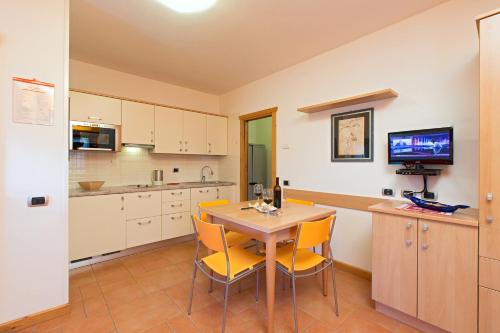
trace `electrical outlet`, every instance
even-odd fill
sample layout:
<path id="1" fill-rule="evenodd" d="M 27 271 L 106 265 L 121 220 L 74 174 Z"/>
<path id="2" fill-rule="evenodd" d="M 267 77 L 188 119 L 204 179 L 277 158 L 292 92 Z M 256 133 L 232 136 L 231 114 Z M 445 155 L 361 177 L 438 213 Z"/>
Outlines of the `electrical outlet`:
<path id="1" fill-rule="evenodd" d="M 179 172 L 179 168 L 173 168 L 173 173 L 178 173 Z"/>
<path id="2" fill-rule="evenodd" d="M 382 195 L 385 196 L 394 196 L 394 192 L 393 189 L 389 188 L 383 188 L 382 191 Z"/>
<path id="3" fill-rule="evenodd" d="M 423 195 L 422 195 L 424 199 L 431 200 L 437 200 L 437 192 L 426 192 L 428 193 L 423 193 Z"/>
<path id="4" fill-rule="evenodd" d="M 401 196 L 404 197 L 407 195 L 413 195 L 414 193 L 414 191 L 410 190 L 402 190 L 401 192 Z"/>
<path id="5" fill-rule="evenodd" d="M 290 184 L 289 180 L 284 180 L 283 186 L 284 185 L 285 186 L 289 186 Z"/>

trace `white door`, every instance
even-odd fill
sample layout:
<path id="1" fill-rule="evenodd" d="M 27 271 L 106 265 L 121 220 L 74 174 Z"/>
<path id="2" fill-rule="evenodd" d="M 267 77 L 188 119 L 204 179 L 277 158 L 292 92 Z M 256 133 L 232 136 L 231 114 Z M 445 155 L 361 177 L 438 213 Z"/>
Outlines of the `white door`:
<path id="1" fill-rule="evenodd" d="M 184 111 L 165 107 L 155 106 L 155 115 L 154 126 L 155 144 L 154 153 L 173 153 L 180 154 L 184 153 L 183 136 L 183 115 Z"/>
<path id="2" fill-rule="evenodd" d="M 184 111 L 183 127 L 184 149 L 184 154 L 207 154 L 207 139 L 206 135 L 207 131 L 207 116 L 204 114 L 194 112 Z"/>
<path id="3" fill-rule="evenodd" d="M 150 145 L 154 144 L 154 105 L 127 101 L 122 101 L 122 143 L 146 145 Z"/>
<path id="4" fill-rule="evenodd" d="M 224 117 L 217 116 L 207 115 L 207 142 L 208 154 L 213 155 L 227 155 L 228 127 L 228 119 Z"/>
<path id="5" fill-rule="evenodd" d="M 121 100 L 118 99 L 71 91 L 70 94 L 70 120 L 108 124 L 121 125 Z"/>
<path id="6" fill-rule="evenodd" d="M 124 196 L 120 194 L 113 195 L 91 196 L 69 198 L 69 244 L 70 260 L 75 260 L 94 256 L 125 249 L 126 243 L 125 200 Z"/>

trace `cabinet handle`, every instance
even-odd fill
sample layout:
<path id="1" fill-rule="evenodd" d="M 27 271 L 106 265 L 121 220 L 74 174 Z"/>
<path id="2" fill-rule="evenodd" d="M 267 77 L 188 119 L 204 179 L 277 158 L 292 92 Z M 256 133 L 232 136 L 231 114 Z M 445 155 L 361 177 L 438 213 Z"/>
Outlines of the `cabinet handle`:
<path id="1" fill-rule="evenodd" d="M 486 222 L 489 224 L 493 223 L 494 219 L 493 216 L 487 216 L 486 218 Z"/>
<path id="2" fill-rule="evenodd" d="M 138 222 L 138 225 L 142 225 L 140 226 L 144 225 L 148 225 L 152 223 L 152 221 L 150 220 L 146 222 Z"/>
<path id="3" fill-rule="evenodd" d="M 211 152 L 211 143 L 208 143 L 209 148 L 208 151 L 210 154 Z"/>
<path id="4" fill-rule="evenodd" d="M 425 232 L 427 232 L 429 229 L 429 225 L 426 223 L 424 223 L 422 227 L 422 231 Z"/>
<path id="5" fill-rule="evenodd" d="M 154 143 L 154 131 L 152 130 L 150 131 L 151 135 L 151 141 L 150 139 L 151 143 Z"/>
<path id="6" fill-rule="evenodd" d="M 187 150 L 189 149 L 185 149 L 185 152 L 189 151 Z"/>
<path id="7" fill-rule="evenodd" d="M 423 243 L 421 247 L 423 251 L 424 250 L 426 250 L 430 247 L 429 246 L 427 243 Z"/>
<path id="8" fill-rule="evenodd" d="M 172 209 L 173 208 L 177 207 L 181 207 L 184 205 L 181 203 L 177 205 L 171 204 Z"/>
<path id="9" fill-rule="evenodd" d="M 406 228 L 407 229 L 411 229 L 411 228 L 413 224 L 410 220 L 408 223 L 407 221 Z"/>
<path id="10" fill-rule="evenodd" d="M 172 192 L 169 194 L 174 195 L 182 195 L 182 192 Z"/>
<path id="11" fill-rule="evenodd" d="M 178 220 L 182 219 L 182 216 L 176 216 L 178 217 L 171 216 L 171 220 Z"/>
<path id="12" fill-rule="evenodd" d="M 151 198 L 152 196 L 152 194 L 150 194 L 145 196 L 141 195 L 138 195 L 138 198 Z"/>
<path id="13" fill-rule="evenodd" d="M 91 120 L 96 120 L 101 121 L 102 119 L 102 118 L 94 116 L 88 116 L 88 119 Z"/>
<path id="14" fill-rule="evenodd" d="M 181 153 L 183 149 L 182 145 L 182 141 L 179 141 L 179 146 L 180 144 L 179 149 L 179 150 Z"/>
<path id="15" fill-rule="evenodd" d="M 121 209 L 123 212 L 124 208 L 124 196 L 122 196 L 121 199 L 122 204 Z"/>
<path id="16" fill-rule="evenodd" d="M 199 190 L 199 193 L 209 193 L 209 190 Z"/>
<path id="17" fill-rule="evenodd" d="M 407 246 L 411 246 L 413 242 L 411 241 L 413 240 L 405 240 L 405 245 Z"/>
<path id="18" fill-rule="evenodd" d="M 488 201 L 492 201 L 493 199 L 493 194 L 492 192 L 488 192 L 486 196 L 486 200 Z"/>

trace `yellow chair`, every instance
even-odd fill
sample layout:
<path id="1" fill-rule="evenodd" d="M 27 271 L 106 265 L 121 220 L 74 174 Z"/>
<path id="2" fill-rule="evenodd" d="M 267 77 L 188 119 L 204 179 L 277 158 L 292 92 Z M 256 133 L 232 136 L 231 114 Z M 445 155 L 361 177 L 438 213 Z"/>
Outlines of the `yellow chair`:
<path id="1" fill-rule="evenodd" d="M 259 270 L 265 267 L 265 258 L 257 256 L 238 246 L 229 248 L 227 244 L 226 235 L 223 225 L 208 223 L 201 220 L 196 216 L 193 216 L 193 223 L 197 239 L 197 247 L 192 278 L 192 284 L 188 309 L 188 315 L 190 315 L 192 304 L 196 274 L 198 269 L 206 275 L 211 281 L 215 281 L 225 285 L 224 301 L 224 311 L 222 325 L 222 332 L 224 332 L 226 319 L 229 287 L 230 285 L 255 272 L 257 281 L 256 284 L 256 301 L 258 301 L 259 283 Z M 200 259 L 199 256 L 200 243 L 202 243 L 209 249 L 216 252 Z M 219 278 L 212 275 L 209 271 L 213 271 L 224 278 Z"/>
<path id="2" fill-rule="evenodd" d="M 230 248 L 237 245 L 241 245 L 251 241 L 251 237 L 241 233 L 233 231 L 228 231 L 225 236 L 226 236 L 227 243 Z M 201 208 L 213 207 L 216 206 L 227 205 L 230 203 L 229 200 L 214 200 L 216 201 L 203 202 L 199 202 L 198 206 L 200 210 L 200 216 L 201 220 L 206 222 L 207 217 L 205 212 L 201 212 Z"/>
<path id="3" fill-rule="evenodd" d="M 288 202 L 298 204 L 309 206 L 314 206 L 315 204 L 314 202 L 305 200 L 289 198 L 284 199 Z"/>
<path id="4" fill-rule="evenodd" d="M 337 298 L 335 270 L 331 245 L 332 235 L 335 223 L 335 215 L 322 220 L 311 222 L 303 222 L 298 227 L 294 243 L 278 249 L 276 255 L 277 267 L 281 272 L 290 277 L 292 281 L 293 301 L 295 328 L 295 332 L 298 332 L 296 295 L 296 278 L 305 277 L 317 274 L 329 267 L 333 268 L 332 269 L 333 290 L 334 294 L 336 315 L 339 315 Z M 329 242 L 329 257 L 327 258 L 313 252 L 309 249 L 326 242 Z M 311 273 L 303 272 L 313 268 L 318 269 Z"/>

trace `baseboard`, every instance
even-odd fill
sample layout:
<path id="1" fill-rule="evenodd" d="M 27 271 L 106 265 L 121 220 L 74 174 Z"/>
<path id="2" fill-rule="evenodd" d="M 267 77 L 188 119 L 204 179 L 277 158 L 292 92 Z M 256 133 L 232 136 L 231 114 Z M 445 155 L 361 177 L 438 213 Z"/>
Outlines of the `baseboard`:
<path id="1" fill-rule="evenodd" d="M 4 323 L 0 323 L 0 333 L 15 332 L 29 327 L 41 322 L 61 316 L 65 314 L 69 313 L 70 308 L 68 303 L 63 305 L 55 307 L 39 312 L 17 319 Z"/>
<path id="2" fill-rule="evenodd" d="M 407 314 L 378 302 L 375 302 L 375 307 L 377 311 L 387 316 L 395 319 L 402 322 L 423 332 L 428 333 L 449 333 L 442 329 L 423 321 L 411 316 Z"/>
<path id="3" fill-rule="evenodd" d="M 367 280 L 371 281 L 372 277 L 372 273 L 363 269 L 359 268 L 343 262 L 337 261 L 335 259 L 335 267 L 339 270 L 341 270 L 352 274 Z"/>

